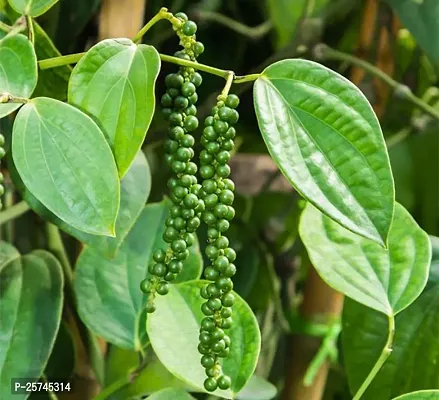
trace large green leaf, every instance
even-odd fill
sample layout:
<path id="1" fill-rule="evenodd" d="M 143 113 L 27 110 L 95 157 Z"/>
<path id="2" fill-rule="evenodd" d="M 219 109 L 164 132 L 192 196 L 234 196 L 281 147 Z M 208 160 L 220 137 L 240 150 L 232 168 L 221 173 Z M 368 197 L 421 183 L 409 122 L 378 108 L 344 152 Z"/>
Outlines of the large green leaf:
<path id="1" fill-rule="evenodd" d="M 46 220 L 51 222 L 83 243 L 95 249 L 101 254 L 110 258 L 114 257 L 122 242 L 132 227 L 142 211 L 149 196 L 151 185 L 151 175 L 148 163 L 145 156 L 141 150 L 139 152 L 127 173 L 120 182 L 120 206 L 116 222 L 116 237 L 99 236 L 90 234 L 76 229 L 59 218 L 51 212 L 39 201 L 32 194 L 24 185 L 13 166 L 11 166 L 10 171 L 13 182 L 19 189 L 24 199 L 28 203 L 32 210 Z"/>
<path id="2" fill-rule="evenodd" d="M 56 259 L 48 253 L 41 251 L 37 251 L 3 265 L 0 270 L 0 313 L 2 321 L 0 329 L 0 398 L 11 399 L 11 379 L 23 377 L 33 378 L 40 377 L 49 358 L 61 320 L 61 316 L 63 300 L 63 279 L 61 267 Z M 26 394 L 12 396 L 17 399 L 26 399 Z"/>
<path id="3" fill-rule="evenodd" d="M 177 285 L 173 285 L 168 295 L 156 298 L 157 311 L 147 317 L 147 331 L 152 347 L 160 360 L 170 372 L 196 389 L 204 391 L 203 382 L 206 378 L 204 370 L 199 361 L 200 355 L 197 349 L 200 326 L 203 315 L 201 311 L 202 299 L 199 295 L 199 290 L 205 281 L 192 281 Z M 261 345 L 259 328 L 256 320 L 250 308 L 240 296 L 236 295 L 237 300 L 234 306 L 233 321 L 233 327 L 227 332 L 231 339 L 230 355 L 222 361 L 223 372 L 232 378 L 232 386 L 230 390 L 224 391 L 218 389 L 214 393 L 227 398 L 233 398 L 234 394 L 240 391 L 250 379 L 255 369 Z"/>
<path id="4" fill-rule="evenodd" d="M 111 236 L 115 234 L 115 222 L 119 207 L 120 188 L 116 166 L 110 149 L 101 131 L 91 118 L 72 106 L 53 99 L 45 98 L 35 98 L 20 109 L 13 126 L 12 155 L 18 172 L 23 182 L 33 195 L 52 212 L 65 222 L 77 229 L 90 233 Z"/>
<path id="5" fill-rule="evenodd" d="M 254 87 L 254 104 L 260 129 L 271 156 L 285 176 L 302 196 L 330 217 L 352 231 L 382 244 L 386 243 L 394 209 L 394 189 L 388 154 L 379 123 L 369 103 L 359 89 L 342 76 L 316 63 L 305 60 L 296 59 L 280 61 L 268 67 L 257 80 Z"/>
<path id="6" fill-rule="evenodd" d="M 195 400 L 192 396 L 182 389 L 172 388 L 168 388 L 152 394 L 152 395 L 147 398 L 150 400 Z"/>
<path id="7" fill-rule="evenodd" d="M 19 34 L 17 35 L 7 36 L 0 41 L 0 94 L 5 93 L 9 93 L 14 96 L 19 97 L 26 98 L 30 97 L 36 86 L 37 82 L 37 58 L 33 47 L 31 43 L 25 36 Z M 0 118 L 4 117 L 19 108 L 21 104 L 13 103 L 0 104 Z"/>
<path id="8" fill-rule="evenodd" d="M 271 21 L 272 21 L 277 35 L 277 46 L 281 48 L 289 43 L 293 37 L 299 21 L 304 13 L 304 7 L 310 7 L 305 0 L 267 0 L 267 6 Z M 314 2 L 312 13 L 311 15 L 315 15 L 321 11 L 327 4 L 330 0 L 318 0 Z"/>
<path id="9" fill-rule="evenodd" d="M 115 258 L 110 260 L 104 257 L 96 250 L 92 248 L 84 248 L 77 262 L 75 275 L 74 286 L 78 302 L 78 310 L 82 319 L 89 328 L 109 342 L 126 349 L 139 350 L 144 344 L 144 310 L 147 298 L 140 290 L 140 282 L 149 276 L 148 265 L 154 248 L 161 248 L 166 249 L 166 244 L 162 239 L 169 208 L 169 201 L 147 205 L 119 249 Z M 190 250 L 190 256 L 184 264 L 184 272 L 178 277 L 178 281 L 196 279 L 200 276 L 202 267 L 202 259 L 197 242 Z"/>
<path id="10" fill-rule="evenodd" d="M 154 47 L 142 44 L 136 45 L 128 39 L 107 39 L 92 47 L 74 68 L 69 84 L 69 90 L 68 94 L 69 102 L 77 106 L 96 119 L 103 130 L 113 150 L 120 176 L 125 174 L 143 142 L 154 114 L 155 104 L 155 82 L 160 69 L 160 58 Z"/>
<path id="11" fill-rule="evenodd" d="M 33 94 L 34 97 L 49 97 L 64 101 L 67 99 L 67 90 L 69 78 L 72 70 L 70 66 L 66 65 L 58 67 L 39 71 L 38 82 L 35 90 Z M 61 56 L 61 54 L 56 48 L 52 41 L 43 29 L 33 20 L 35 37 L 35 50 L 38 60 L 41 60 Z"/>
<path id="12" fill-rule="evenodd" d="M 330 286 L 362 304 L 388 315 L 396 314 L 405 308 L 417 298 L 425 286 L 428 276 L 429 266 L 431 258 L 431 246 L 428 236 L 416 223 L 407 211 L 401 205 L 396 204 L 394 218 L 389 236 L 389 248 L 386 250 L 374 242 L 356 235 L 342 227 L 318 211 L 313 205 L 308 204 L 302 216 L 299 228 L 300 234 L 312 262 L 319 274 Z"/>
<path id="13" fill-rule="evenodd" d="M 439 2 L 436 0 L 424 0 L 420 1 L 408 0 L 386 0 L 394 9 L 402 23 L 407 27 L 421 47 L 422 47 L 435 63 L 439 63 L 439 26 L 437 22 L 439 18 Z"/>
<path id="14" fill-rule="evenodd" d="M 155 355 L 151 355 L 147 354 L 148 362 L 145 368 L 135 378 L 130 385 L 119 390 L 115 396 L 115 400 L 132 398 L 143 396 L 171 387 L 191 391 L 195 390 L 170 373 L 158 359 Z M 126 376 L 127 371 L 133 370 L 139 365 L 139 355 L 135 352 L 122 349 L 112 346 L 107 362 L 106 377 L 106 387 Z M 277 391 L 276 387 L 261 377 L 253 375 L 249 381 L 245 386 L 235 397 L 239 400 L 270 400 L 276 396 Z"/>
<path id="15" fill-rule="evenodd" d="M 431 274 L 427 287 L 418 299 L 396 317 L 395 326 L 396 327 L 392 353 L 371 384 L 362 398 L 366 400 L 386 400 L 407 392 L 423 389 L 433 389 L 439 387 L 439 365 L 436 361 L 439 357 L 439 276 Z M 387 318 L 378 312 L 346 298 L 343 313 L 343 319 L 342 342 L 347 375 L 352 394 L 357 390 L 366 377 L 378 358 L 386 341 L 387 333 Z"/>
<path id="16" fill-rule="evenodd" d="M 19 13 L 29 15 L 32 17 L 36 17 L 43 14 L 51 8 L 58 0 L 8 0 L 13 9 Z"/>
<path id="17" fill-rule="evenodd" d="M 424 391 L 419 391 L 411 393 L 406 394 L 398 397 L 392 400 L 439 400 L 439 390 L 426 390 Z"/>

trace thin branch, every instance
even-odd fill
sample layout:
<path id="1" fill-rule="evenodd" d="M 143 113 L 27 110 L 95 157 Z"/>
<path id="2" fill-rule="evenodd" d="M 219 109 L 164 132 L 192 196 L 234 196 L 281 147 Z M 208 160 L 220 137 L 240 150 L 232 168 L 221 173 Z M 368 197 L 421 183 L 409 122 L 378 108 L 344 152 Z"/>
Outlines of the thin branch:
<path id="1" fill-rule="evenodd" d="M 207 21 L 215 22 L 228 28 L 238 33 L 251 39 L 256 40 L 261 38 L 267 34 L 273 27 L 271 20 L 266 21 L 259 25 L 254 27 L 250 27 L 242 23 L 224 15 L 220 13 L 208 11 L 203 11 L 201 10 L 196 12 L 195 17 L 200 20 Z"/>
<path id="2" fill-rule="evenodd" d="M 26 213 L 30 208 L 26 202 L 22 201 L 18 203 L 9 208 L 5 209 L 4 211 L 0 212 L 0 225 L 7 223 L 7 222 L 17 218 Z"/>

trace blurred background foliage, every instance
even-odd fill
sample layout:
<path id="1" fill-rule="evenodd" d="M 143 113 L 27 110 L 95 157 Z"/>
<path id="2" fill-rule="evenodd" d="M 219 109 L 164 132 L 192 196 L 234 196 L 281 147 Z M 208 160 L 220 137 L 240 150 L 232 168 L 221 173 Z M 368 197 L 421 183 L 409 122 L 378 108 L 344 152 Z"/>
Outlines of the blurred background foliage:
<path id="1" fill-rule="evenodd" d="M 435 0 L 313 0 L 103 0 L 60 0 L 49 12 L 37 20 L 42 29 L 36 28 L 39 60 L 62 54 L 82 52 L 106 37 L 131 36 L 164 5 L 173 12 L 184 11 L 198 24 L 197 38 L 204 43 L 206 50 L 199 62 L 231 70 L 241 75 L 260 71 L 274 61 L 298 56 L 318 61 L 340 73 L 360 87 L 375 109 L 388 145 L 396 186 L 396 200 L 406 207 L 424 230 L 431 235 L 439 236 L 439 91 L 437 87 L 439 67 L 439 2 Z M 233 177 L 237 185 L 236 218 L 231 230 L 231 243 L 238 253 L 235 287 L 254 310 L 260 323 L 263 341 L 262 351 L 256 373 L 278 387 L 278 398 L 294 398 L 282 394 L 282 390 L 300 380 L 321 342 L 318 337 L 302 335 L 297 330 L 297 321 L 324 322 L 340 313 L 342 299 L 309 275 L 309 263 L 297 233 L 297 225 L 303 203 L 281 176 L 270 159 L 258 128 L 253 108 L 251 84 L 235 86 L 232 91 L 241 96 L 237 149 L 232 163 Z M 97 385 L 90 364 L 102 362 L 101 355 L 79 347 L 75 337 L 85 334 L 71 322 L 75 317 L 73 310 L 65 309 L 65 317 L 46 371 L 46 377 L 74 377 L 87 394 Z M 341 357 L 317 370 L 311 385 L 300 400 L 315 399 L 342 400 L 351 398 Z M 166 124 L 158 111 L 143 148 L 151 167 L 153 179 L 150 201 L 160 201 L 167 191 L 165 183 L 169 171 L 163 167 L 162 145 L 166 131 Z M 11 224 L 2 225 L 1 235 L 25 253 L 36 247 L 46 247 L 45 238 L 39 228 L 45 225 L 35 214 L 27 213 Z M 127 390 L 112 397 L 121 399 L 144 394 L 168 386 L 185 387 L 151 355 L 148 366 Z M 135 354 L 102 344 L 101 349 L 106 358 L 105 384 L 110 384 L 134 364 Z M 70 68 L 65 67 L 45 72 L 36 91 L 64 100 Z M 147 34 L 144 41 L 157 47 L 161 53 L 173 54 L 179 45 L 167 23 L 159 23 Z M 204 83 L 200 88 L 199 114 L 206 116 L 223 84 L 220 78 L 204 75 Z M 11 23 L 17 17 L 4 0 L 0 0 L 0 19 Z M 429 114 L 407 99 L 406 86 L 430 107 Z M 157 97 L 164 91 L 164 75 L 176 67 L 165 63 L 158 82 Z M 368 66 L 379 68 L 389 78 L 387 82 L 365 68 L 359 61 L 366 60 Z M 5 200 L 6 207 L 20 200 L 10 183 Z M 80 251 L 78 243 L 65 236 L 73 258 Z M 2 118 L 0 130 L 10 138 L 10 121 Z M 341 52 L 331 56 L 322 50 L 321 42 Z M 89 398 L 84 394 L 78 394 L 78 399 Z M 352 63 L 347 55 L 358 57 Z M 201 231 L 200 244 L 205 241 Z"/>

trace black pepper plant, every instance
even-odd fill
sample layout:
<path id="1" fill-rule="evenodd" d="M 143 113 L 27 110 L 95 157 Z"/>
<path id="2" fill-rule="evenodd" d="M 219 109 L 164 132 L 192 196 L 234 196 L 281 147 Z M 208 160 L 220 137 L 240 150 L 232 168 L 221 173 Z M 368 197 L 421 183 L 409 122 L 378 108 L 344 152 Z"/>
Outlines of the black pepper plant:
<path id="1" fill-rule="evenodd" d="M 5 35 L 0 41 L 0 117 L 14 122 L 7 162 L 8 176 L 29 207 L 47 222 L 48 249 L 59 258 L 42 249 L 21 256 L 11 243 L 1 242 L 0 276 L 2 280 L 1 311 L 16 318 L 2 317 L 0 352 L 0 397 L 10 399 L 10 379 L 24 377 L 47 380 L 44 370 L 60 326 L 64 295 L 72 298 L 92 343 L 96 343 L 95 334 L 118 348 L 137 352 L 141 360 L 130 376 L 105 389 L 97 398 L 104 399 L 128 384 L 144 369 L 151 348 L 161 365 L 195 391 L 211 392 L 223 398 L 240 398 L 242 390 L 251 390 L 262 341 L 258 323 L 247 303 L 234 291 L 234 277 L 237 271 L 237 254 L 228 233 L 235 216 L 235 188 L 229 163 L 235 147 L 240 100 L 233 90 L 237 84 L 253 82 L 254 107 L 261 134 L 270 154 L 284 176 L 307 203 L 298 230 L 316 271 L 330 286 L 347 296 L 344 322 L 361 312 L 373 311 L 386 318 L 384 347 L 360 377 L 354 376 L 354 400 L 362 398 L 391 353 L 393 340 L 399 329 L 394 317 L 412 304 L 426 286 L 431 257 L 430 240 L 404 208 L 395 202 L 393 177 L 382 132 L 372 108 L 358 88 L 337 73 L 317 63 L 299 58 L 278 61 L 259 73 L 243 76 L 198 62 L 205 48 L 197 38 L 197 25 L 183 13 L 173 14 L 164 8 L 132 39 L 122 38 L 102 40 L 84 53 L 61 56 L 34 19 L 49 10 L 57 0 L 25 1 L 9 0 L 11 8 L 23 16 L 10 25 L 1 22 Z M 157 93 L 167 131 L 163 146 L 164 160 L 170 174 L 167 196 L 160 202 L 146 204 L 151 188 L 150 170 L 142 146 L 155 113 L 156 85 L 163 61 L 179 67 L 164 77 L 165 93 Z M 154 46 L 140 43 L 151 27 L 161 20 L 169 21 L 181 47 L 173 56 L 158 53 Z M 225 84 L 204 124 L 200 124 L 197 109 L 198 91 L 203 82 L 202 73 L 224 78 Z M 84 244 L 74 269 L 73 286 L 63 287 L 71 278 L 69 261 L 64 255 L 59 228 Z M 14 331 L 19 320 L 21 330 L 35 331 L 34 323 L 46 312 L 46 323 L 36 329 L 41 333 L 33 337 L 36 347 L 24 352 Z M 69 80 L 67 97 L 48 89 L 42 75 L 66 72 Z M 343 331 L 347 364 L 355 361 L 353 337 L 358 334 L 348 322 Z M 197 231 L 201 224 L 206 232 L 204 247 L 206 263 L 204 270 Z M 0 160 L 5 154 L 5 138 L 0 133 Z M 172 392 L 151 398 L 170 399 L 178 395 Z M 51 50 L 42 59 L 39 49 L 44 45 Z M 3 176 L 0 172 L 0 197 L 4 194 Z M 33 305 L 32 318 L 25 311 Z M 24 363 L 12 362 L 22 356 Z M 23 288 L 23 301 L 17 285 Z"/>

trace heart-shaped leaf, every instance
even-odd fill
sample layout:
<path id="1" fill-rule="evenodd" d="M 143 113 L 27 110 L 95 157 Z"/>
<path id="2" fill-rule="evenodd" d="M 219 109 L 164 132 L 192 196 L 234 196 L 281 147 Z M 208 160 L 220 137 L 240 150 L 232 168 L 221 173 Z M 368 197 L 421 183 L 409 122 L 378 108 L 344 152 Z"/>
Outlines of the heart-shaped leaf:
<path id="1" fill-rule="evenodd" d="M 394 400 L 439 400 L 439 390 L 422 390 L 424 391 L 419 391 L 406 394 L 393 399 Z"/>
<path id="2" fill-rule="evenodd" d="M 277 388 L 272 384 L 263 378 L 255 375 L 253 375 L 250 380 L 246 385 L 237 395 L 237 400 L 270 400 L 276 397 L 277 393 Z"/>
<path id="3" fill-rule="evenodd" d="M 31 378 L 40 377 L 48 360 L 55 341 L 61 318 L 63 299 L 63 279 L 61 267 L 56 259 L 48 253 L 43 251 L 36 251 L 28 255 L 14 259 L 0 268 L 0 313 L 2 320 L 0 331 L 0 398 L 7 399 L 11 397 L 11 378 L 27 377 Z M 17 395 L 13 398 L 24 399 L 29 395 Z"/>
<path id="4" fill-rule="evenodd" d="M 24 199 L 28 203 L 32 210 L 46 220 L 51 222 L 83 243 L 95 249 L 104 256 L 111 258 L 115 256 L 119 247 L 141 213 L 149 196 L 151 185 L 151 175 L 149 166 L 145 156 L 141 150 L 139 152 L 127 173 L 120 182 L 120 206 L 116 222 L 116 237 L 99 236 L 86 233 L 76 229 L 59 218 L 51 212 L 39 201 L 32 194 L 24 185 L 13 166 L 9 169 L 13 182 L 19 189 Z"/>
<path id="5" fill-rule="evenodd" d="M 66 65 L 60 67 L 42 70 L 39 71 L 38 82 L 33 95 L 35 97 L 50 97 L 64 102 L 67 98 L 67 90 L 69 78 L 72 70 L 70 66 Z M 33 20 L 35 39 L 35 50 L 38 60 L 42 60 L 61 56 L 61 53 L 57 49 L 50 38 L 40 26 L 40 25 Z"/>
<path id="6" fill-rule="evenodd" d="M 435 0 L 425 0 L 421 1 L 405 0 L 387 0 L 395 11 L 401 21 L 412 34 L 421 47 L 422 47 L 435 63 L 439 64 L 439 27 L 437 23 L 439 16 L 439 3 Z"/>
<path id="7" fill-rule="evenodd" d="M 395 315 L 414 301 L 422 291 L 427 281 L 431 255 L 431 246 L 428 236 L 417 224 L 407 211 L 401 205 L 396 204 L 394 218 L 389 236 L 389 248 L 386 250 L 374 242 L 356 235 L 344 228 L 325 216 L 309 203 L 302 216 L 299 228 L 301 237 L 310 257 L 311 261 L 319 274 L 330 286 L 356 301 L 387 315 Z"/>
<path id="8" fill-rule="evenodd" d="M 154 393 L 150 396 L 147 398 L 150 400 L 171 400 L 169 399 L 176 400 L 195 400 L 192 396 L 182 389 L 172 388 L 168 388 Z"/>
<path id="9" fill-rule="evenodd" d="M 25 15 L 30 15 L 31 17 L 35 17 L 39 16 L 43 14 L 51 8 L 54 4 L 58 2 L 58 0 L 8 0 L 13 9 L 19 13 Z"/>
<path id="10" fill-rule="evenodd" d="M 439 387 L 439 365 L 437 361 L 439 354 L 439 276 L 434 273 L 430 275 L 427 287 L 418 299 L 406 309 L 396 316 L 395 325 L 396 329 L 390 356 L 368 388 L 362 399 L 367 400 L 386 400 L 404 393 L 412 391 Z M 343 318 L 342 343 L 347 376 L 352 393 L 356 392 L 372 368 L 379 356 L 386 341 L 387 335 L 387 319 L 384 315 L 347 298 L 344 303 Z M 435 258 L 432 263 L 437 263 L 439 258 Z"/>
<path id="11" fill-rule="evenodd" d="M 204 391 L 203 383 L 205 379 L 205 372 L 199 361 L 200 355 L 197 349 L 200 326 L 203 315 L 201 311 L 202 299 L 199 294 L 201 286 L 206 283 L 202 281 L 191 281 L 172 286 L 170 292 L 165 296 L 157 297 L 155 301 L 157 309 L 154 313 L 149 315 L 147 321 L 147 332 L 153 349 L 160 360 L 171 373 L 198 390 Z M 233 325 L 228 331 L 231 340 L 230 353 L 228 357 L 222 361 L 223 372 L 232 378 L 232 389 L 225 391 L 217 389 L 214 394 L 230 399 L 244 387 L 251 377 L 255 369 L 260 350 L 260 334 L 257 322 L 250 308 L 240 296 L 236 295 L 233 317 Z"/>
<path id="12" fill-rule="evenodd" d="M 91 118 L 72 106 L 53 99 L 45 98 L 35 98 L 21 108 L 16 118 L 13 129 L 12 152 L 14 163 L 23 182 L 33 195 L 60 219 L 77 229 L 93 234 L 115 236 L 115 221 L 118 214 L 120 189 L 117 171 L 112 153 L 101 131 Z"/>
<path id="13" fill-rule="evenodd" d="M 92 47 L 74 68 L 69 84 L 69 90 L 68 94 L 69 102 L 80 108 L 96 119 L 106 136 L 114 153 L 120 176 L 125 174 L 143 142 L 154 114 L 155 104 L 155 82 L 160 69 L 160 58 L 154 47 L 142 44 L 137 45 L 128 39 L 107 39 Z"/>
<path id="14" fill-rule="evenodd" d="M 37 58 L 33 47 L 31 43 L 24 35 L 19 34 L 7 36 L 0 41 L 0 95 L 4 93 L 8 93 L 16 97 L 29 98 L 35 89 L 37 82 Z M 0 118 L 4 117 L 19 108 L 22 104 L 12 103 L 0 104 Z"/>
<path id="15" fill-rule="evenodd" d="M 260 129 L 271 156 L 285 176 L 303 197 L 328 216 L 355 233 L 371 239 L 381 244 L 386 243 L 394 209 L 394 185 L 387 151 L 379 123 L 369 103 L 360 90 L 342 76 L 316 63 L 305 60 L 295 59 L 281 61 L 269 66 L 255 82 L 254 91 L 254 104 Z"/>
<path id="16" fill-rule="evenodd" d="M 147 298 L 140 290 L 140 282 L 149 276 L 148 267 L 154 248 L 160 248 L 166 249 L 166 244 L 162 238 L 169 209 L 169 201 L 147 205 L 122 244 L 115 258 L 110 260 L 102 256 L 97 250 L 90 248 L 84 248 L 77 262 L 75 275 L 74 286 L 78 302 L 78 311 L 83 321 L 90 329 L 109 342 L 126 349 L 139 350 L 144 345 L 145 321 L 144 310 Z M 196 279 L 201 275 L 202 265 L 202 259 L 197 242 L 190 250 L 190 256 L 184 264 L 184 269 L 178 278 L 179 281 L 192 279 Z"/>

